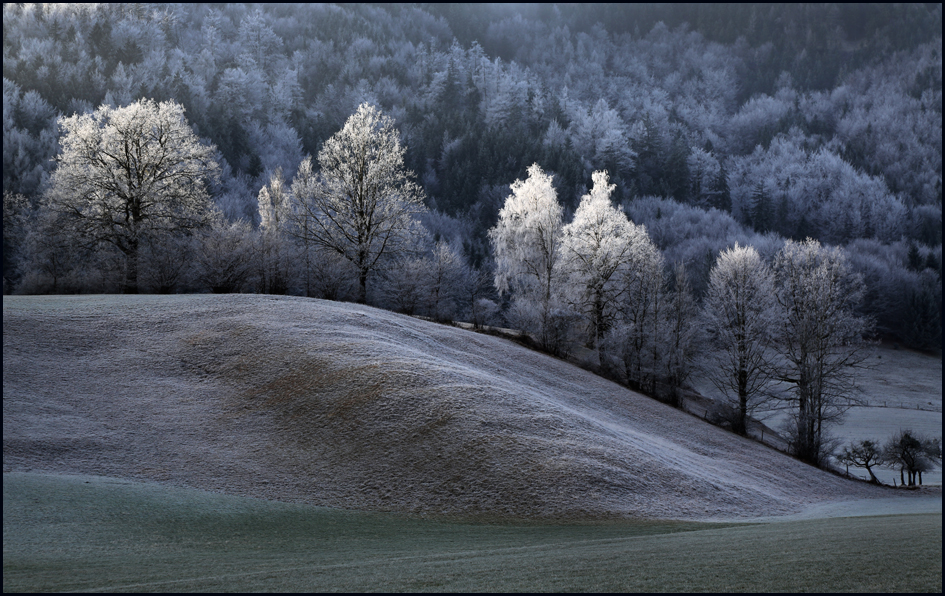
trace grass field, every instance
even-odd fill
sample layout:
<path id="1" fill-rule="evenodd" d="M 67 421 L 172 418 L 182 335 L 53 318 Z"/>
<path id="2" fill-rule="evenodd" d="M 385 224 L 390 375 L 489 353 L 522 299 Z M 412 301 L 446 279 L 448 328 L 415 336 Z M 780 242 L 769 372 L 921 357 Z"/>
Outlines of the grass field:
<path id="1" fill-rule="evenodd" d="M 98 477 L 9 473 L 3 479 L 3 591 L 771 591 L 942 591 L 942 515 L 930 514 L 825 519 L 759 524 L 624 521 L 564 525 L 478 521 L 445 521 L 336 510 L 260 500 Z"/>

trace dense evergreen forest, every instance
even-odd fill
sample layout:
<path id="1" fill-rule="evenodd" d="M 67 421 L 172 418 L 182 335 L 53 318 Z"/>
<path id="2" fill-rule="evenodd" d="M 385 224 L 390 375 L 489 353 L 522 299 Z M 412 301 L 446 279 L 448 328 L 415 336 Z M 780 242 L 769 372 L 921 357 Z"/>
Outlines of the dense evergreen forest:
<path id="1" fill-rule="evenodd" d="M 615 188 L 610 198 L 656 243 L 668 266 L 681 262 L 696 300 L 702 299 L 719 252 L 738 243 L 754 246 L 769 261 L 786 241 L 811 238 L 840 247 L 867 285 L 861 313 L 874 317 L 879 333 L 915 347 L 941 349 L 942 282 L 942 4 L 837 4 L 388 5 L 232 4 L 5 4 L 3 10 L 3 96 L 4 292 L 113 291 L 114 256 L 101 246 L 66 246 L 43 218 L 41 203 L 59 152 L 60 118 L 144 99 L 177 101 L 199 139 L 214 146 L 221 173 L 209 189 L 228 229 L 187 261 L 207 263 L 260 228 L 260 191 L 285 177 L 286 188 L 307 156 L 315 156 L 361 104 L 372 104 L 394 119 L 428 211 L 421 217 L 432 242 L 444 241 L 453 250 L 430 258 L 462 259 L 466 278 L 489 270 L 492 254 L 487 234 L 516 181 L 536 162 L 551 178 L 569 220 L 598 170 L 606 170 Z M 322 260 L 304 281 L 273 286 L 259 265 L 226 288 L 248 291 L 297 291 L 334 298 L 351 297 L 339 265 Z M 413 275 L 409 268 L 386 282 L 383 303 L 403 311 L 423 310 L 405 285 Z M 169 280 L 150 275 L 153 290 L 200 290 L 213 285 L 205 275 L 178 273 Z M 159 260 L 173 250 L 151 246 L 151 270 L 167 273 Z M 469 286 L 471 308 L 485 305 L 486 290 Z"/>

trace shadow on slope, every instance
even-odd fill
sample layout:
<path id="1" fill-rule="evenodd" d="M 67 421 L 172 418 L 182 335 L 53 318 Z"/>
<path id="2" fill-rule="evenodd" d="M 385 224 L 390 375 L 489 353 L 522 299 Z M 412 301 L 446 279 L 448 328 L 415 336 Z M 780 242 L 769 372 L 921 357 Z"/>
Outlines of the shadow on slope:
<path id="1" fill-rule="evenodd" d="M 826 474 L 560 361 L 502 340 L 366 307 L 297 298 L 253 296 L 105 297 L 4 298 L 4 470 L 25 468 L 156 479 L 180 485 L 347 508 L 472 516 L 699 518 L 725 518 L 789 513 L 818 501 L 885 494 Z"/>

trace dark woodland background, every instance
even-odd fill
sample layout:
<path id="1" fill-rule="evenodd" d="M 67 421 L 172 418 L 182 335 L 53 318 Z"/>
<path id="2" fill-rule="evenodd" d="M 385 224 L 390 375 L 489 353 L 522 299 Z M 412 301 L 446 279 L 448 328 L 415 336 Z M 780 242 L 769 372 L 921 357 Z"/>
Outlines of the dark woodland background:
<path id="1" fill-rule="evenodd" d="M 697 298 L 719 251 L 739 241 L 770 257 L 785 239 L 813 238 L 842 247 L 868 287 L 863 309 L 884 336 L 920 348 L 941 348 L 942 194 L 942 4 L 835 4 L 404 5 L 202 4 L 3 5 L 3 107 L 4 287 L 6 291 L 42 291 L 26 284 L 28 261 L 17 258 L 58 149 L 57 117 L 148 98 L 181 102 L 196 135 L 217 147 L 223 175 L 211 193 L 228 219 L 258 223 L 257 194 L 279 168 L 291 179 L 305 155 L 314 155 L 363 101 L 373 103 L 394 118 L 431 212 L 423 219 L 433 238 L 459 246 L 471 267 L 486 268 L 491 254 L 486 236 L 514 182 L 534 162 L 551 174 L 568 218 L 589 186 L 593 170 L 607 169 L 616 187 L 614 198 L 646 230 L 670 263 L 684 263 Z M 88 276 L 71 291 L 102 291 Z"/>

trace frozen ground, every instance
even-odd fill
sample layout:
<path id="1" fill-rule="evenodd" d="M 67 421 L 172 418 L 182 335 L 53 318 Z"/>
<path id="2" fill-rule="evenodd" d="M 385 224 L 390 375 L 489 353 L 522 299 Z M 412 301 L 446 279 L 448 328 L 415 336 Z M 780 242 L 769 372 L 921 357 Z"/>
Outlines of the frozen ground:
<path id="1" fill-rule="evenodd" d="M 250 496 L 344 508 L 447 515 L 570 518 L 622 516 L 673 519 L 743 519 L 810 512 L 826 504 L 870 500 L 873 510 L 888 511 L 893 503 L 941 503 L 941 490 L 906 493 L 839 479 L 562 362 L 507 341 L 361 306 L 290 297 L 189 295 L 183 296 L 99 296 L 3 297 L 3 469 L 129 478 Z"/>
<path id="2" fill-rule="evenodd" d="M 898 497 L 867 499 L 861 499 L 823 503 L 810 506 L 798 513 L 781 516 L 760 517 L 750 520 L 754 522 L 783 522 L 810 519 L 818 519 L 838 517 L 857 517 L 891 515 L 937 513 L 942 514 L 942 497 L 940 488 L 930 487 L 921 494 L 912 499 L 903 499 Z"/>

